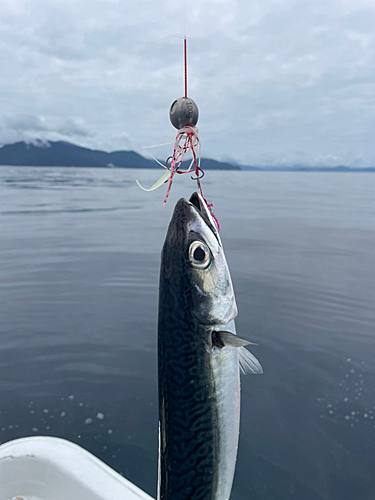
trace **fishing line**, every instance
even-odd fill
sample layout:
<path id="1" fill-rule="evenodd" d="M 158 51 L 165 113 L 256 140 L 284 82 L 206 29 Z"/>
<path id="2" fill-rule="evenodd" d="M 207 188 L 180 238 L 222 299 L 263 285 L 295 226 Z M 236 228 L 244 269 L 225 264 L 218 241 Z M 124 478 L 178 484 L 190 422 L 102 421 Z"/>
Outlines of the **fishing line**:
<path id="1" fill-rule="evenodd" d="M 169 142 L 157 144 L 156 145 L 144 146 L 143 145 L 143 149 L 150 149 L 164 146 L 173 144 L 174 143 L 173 141 L 169 141 Z"/>
<path id="2" fill-rule="evenodd" d="M 184 73 L 185 91 L 185 99 L 187 99 L 187 39 L 185 35 L 184 40 Z"/>

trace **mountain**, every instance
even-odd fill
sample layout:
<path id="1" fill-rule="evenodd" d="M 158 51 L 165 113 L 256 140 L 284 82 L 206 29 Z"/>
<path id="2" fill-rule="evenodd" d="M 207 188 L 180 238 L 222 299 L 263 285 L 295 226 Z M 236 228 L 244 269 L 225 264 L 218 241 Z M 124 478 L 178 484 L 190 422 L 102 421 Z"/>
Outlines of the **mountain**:
<path id="1" fill-rule="evenodd" d="M 35 144 L 20 142 L 0 147 L 0 165 L 19 166 L 51 166 L 84 167 L 108 167 L 131 168 L 161 168 L 154 160 L 146 158 L 133 151 L 116 151 L 109 153 L 99 150 L 93 150 L 81 147 L 71 143 L 62 141 L 52 142 L 44 142 L 40 141 Z M 261 171 L 317 172 L 375 172 L 375 167 L 350 167 L 341 165 L 333 166 L 282 165 L 278 166 L 245 166 L 217 161 L 212 159 L 202 158 L 201 163 L 203 170 L 232 170 Z M 184 162 L 181 168 L 186 169 L 190 162 Z"/>
<path id="2" fill-rule="evenodd" d="M 20 142 L 4 146 L 0 148 L 0 165 L 21 166 L 53 166 L 96 167 L 143 168 L 159 168 L 159 165 L 153 160 L 149 160 L 133 151 L 117 151 L 109 153 L 103 151 L 84 148 L 71 143 L 61 141 L 53 142 L 30 144 L 24 142 Z M 202 158 L 201 163 L 202 169 L 240 170 L 239 166 L 234 166 L 224 162 Z"/>

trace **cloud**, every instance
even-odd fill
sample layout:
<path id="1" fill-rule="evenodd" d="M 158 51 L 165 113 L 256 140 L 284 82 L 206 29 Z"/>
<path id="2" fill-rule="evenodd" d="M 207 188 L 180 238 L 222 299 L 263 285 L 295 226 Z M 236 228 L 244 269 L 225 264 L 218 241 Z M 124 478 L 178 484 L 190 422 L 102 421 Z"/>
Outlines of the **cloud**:
<path id="1" fill-rule="evenodd" d="M 32 115 L 16 115 L 12 116 L 3 116 L 0 120 L 0 137 L 3 137 L 2 143 L 17 142 L 17 141 L 34 142 L 38 140 L 46 141 L 51 140 L 63 140 L 88 138 L 91 136 L 90 132 L 86 127 L 83 119 L 77 119 L 57 117 L 47 117 Z"/>
<path id="2" fill-rule="evenodd" d="M 90 135 L 87 129 L 85 128 L 83 120 L 68 118 L 63 125 L 56 131 L 64 136 L 71 137 L 76 137 L 74 136 L 83 137 L 87 137 Z"/>
<path id="3" fill-rule="evenodd" d="M 367 0 L 350 1 L 346 0 L 257 0 L 253 2 L 229 0 L 203 0 L 189 5 L 186 15 L 183 4 L 170 0 L 137 2 L 110 0 L 80 0 L 61 2 L 46 0 L 15 0 L 3 3 L 0 18 L 0 101 L 3 117 L 0 121 L 0 143 L 33 138 L 69 140 L 85 146 L 109 149 L 133 148 L 142 152 L 142 146 L 173 140 L 175 132 L 169 122 L 168 114 L 170 103 L 183 93 L 182 64 L 182 42 L 171 35 L 183 36 L 186 27 L 189 49 L 189 92 L 201 110 L 199 126 L 203 155 L 219 159 L 232 158 L 245 164 L 318 163 L 375 164 L 375 148 L 372 138 L 375 121 L 375 4 Z"/>
<path id="4" fill-rule="evenodd" d="M 20 132 L 20 133 L 32 131 L 35 132 L 47 131 L 48 127 L 46 126 L 45 119 L 42 117 L 31 115 L 19 115 L 5 118 L 5 124 L 7 128 L 16 132 Z"/>

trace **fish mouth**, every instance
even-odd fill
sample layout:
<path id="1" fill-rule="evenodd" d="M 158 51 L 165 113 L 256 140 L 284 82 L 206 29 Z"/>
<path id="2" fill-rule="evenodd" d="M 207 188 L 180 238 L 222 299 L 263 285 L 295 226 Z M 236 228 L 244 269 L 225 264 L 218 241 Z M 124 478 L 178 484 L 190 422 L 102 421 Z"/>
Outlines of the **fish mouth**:
<path id="1" fill-rule="evenodd" d="M 221 242 L 217 227 L 215 222 L 210 212 L 204 199 L 198 192 L 194 192 L 191 196 L 188 203 L 197 211 L 200 216 L 204 221 L 216 238 L 221 247 Z"/>
<path id="2" fill-rule="evenodd" d="M 196 192 L 194 192 L 191 196 L 189 200 L 190 203 L 194 205 L 197 210 L 201 213 L 204 211 L 205 213 L 206 211 L 206 209 L 204 201 L 203 201 L 201 196 Z"/>

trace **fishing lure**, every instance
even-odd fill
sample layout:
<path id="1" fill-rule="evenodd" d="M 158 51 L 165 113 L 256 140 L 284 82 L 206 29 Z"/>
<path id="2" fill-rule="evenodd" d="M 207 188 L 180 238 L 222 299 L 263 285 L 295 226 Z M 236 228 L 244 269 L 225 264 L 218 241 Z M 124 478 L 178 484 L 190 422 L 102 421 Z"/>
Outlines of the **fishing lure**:
<path id="1" fill-rule="evenodd" d="M 170 107 L 169 115 L 172 125 L 178 130 L 174 145 L 173 155 L 168 158 L 165 166 L 159 162 L 157 162 L 167 170 L 156 183 L 148 189 L 144 188 L 137 180 L 136 182 L 144 191 L 152 191 L 158 188 L 162 185 L 168 182 L 168 187 L 163 206 L 167 201 L 175 174 L 185 174 L 194 171 L 196 176 L 191 179 L 196 180 L 201 195 L 203 196 L 200 180 L 204 175 L 201 165 L 201 151 L 200 142 L 196 125 L 199 117 L 199 112 L 196 103 L 187 94 L 187 41 L 185 36 L 184 41 L 184 72 L 185 94 L 184 96 L 175 100 Z M 189 166 L 185 171 L 181 169 L 182 163 L 185 155 L 190 152 L 192 153 L 192 159 Z"/>
<path id="2" fill-rule="evenodd" d="M 199 114 L 198 108 L 196 104 L 191 98 L 184 97 L 175 100 L 171 106 L 169 114 L 172 125 L 178 130 L 174 145 L 173 155 L 168 158 L 165 165 L 166 171 L 160 179 L 149 189 L 144 188 L 137 180 L 138 185 L 145 191 L 152 191 L 169 181 L 167 192 L 164 201 L 164 206 L 167 201 L 175 174 L 184 174 L 195 171 L 196 177 L 192 180 L 196 180 L 200 191 L 203 196 L 200 180 L 203 177 L 204 173 L 200 166 L 201 162 L 201 149 L 200 142 L 196 125 L 198 120 Z M 186 170 L 181 170 L 181 166 L 185 155 L 190 152 L 192 153 L 192 159 L 189 166 Z"/>

